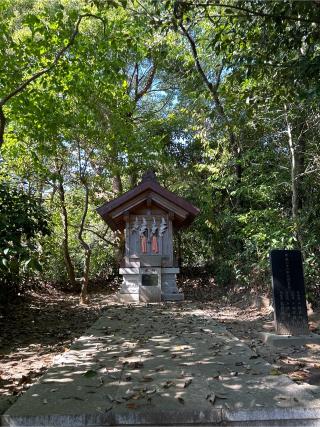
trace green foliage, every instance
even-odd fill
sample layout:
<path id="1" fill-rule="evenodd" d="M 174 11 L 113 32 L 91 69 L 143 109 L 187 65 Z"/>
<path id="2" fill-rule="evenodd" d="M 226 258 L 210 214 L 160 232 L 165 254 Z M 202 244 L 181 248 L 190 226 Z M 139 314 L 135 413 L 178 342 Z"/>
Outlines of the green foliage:
<path id="1" fill-rule="evenodd" d="M 15 200 L 27 195 L 14 189 L 13 182 L 23 183 L 38 200 L 17 217 L 35 231 L 30 237 L 12 225 L 10 242 L 21 242 L 21 253 L 13 253 L 13 243 L 2 248 L 1 274 L 10 274 L 19 263 L 19 276 L 35 265 L 40 256 L 30 257 L 32 246 L 38 241 L 47 267 L 39 274 L 45 280 L 69 282 L 64 249 L 67 246 L 77 279 L 83 274 L 84 253 L 78 237 L 85 202 L 84 181 L 89 188 L 89 203 L 83 236 L 91 251 L 91 280 L 116 272 L 119 238 L 99 220 L 94 208 L 136 185 L 144 170 L 154 168 L 161 184 L 191 201 L 201 209 L 201 213 L 191 228 L 183 232 L 175 242 L 183 267 L 210 268 L 219 284 L 239 282 L 254 286 L 269 283 L 268 253 L 271 249 L 300 247 L 304 252 L 307 283 L 314 295 L 320 279 L 319 254 L 319 117 L 319 60 L 318 7 L 310 2 L 284 1 L 278 2 L 227 1 L 223 2 L 131 1 L 24 1 L 5 0 L 1 5 L 0 41 L 2 78 L 0 84 L 1 98 L 36 72 L 52 63 L 57 52 L 69 42 L 79 16 L 87 14 L 71 47 L 51 71 L 35 81 L 4 106 L 7 122 L 1 169 L 8 177 L 8 207 L 1 211 L 1 230 L 9 230 L 6 223 L 9 212 L 19 212 L 19 204 Z M 33 209 L 47 209 L 54 232 L 38 240 L 38 233 L 47 234 Z M 293 149 L 299 169 L 292 180 L 292 151 L 289 146 L 288 124 L 292 132 Z M 293 216 L 292 191 L 294 182 L 298 183 L 298 217 Z M 193 39 L 198 62 L 186 33 Z M 18 204 L 18 209 L 10 209 L 10 200 Z"/>
<path id="2" fill-rule="evenodd" d="M 0 182 L 0 204 L 1 208 L 0 215 L 0 274 L 1 294 L 15 290 L 17 286 L 21 284 L 25 278 L 33 272 L 42 270 L 41 259 L 41 248 L 39 244 L 39 240 L 40 236 L 49 235 L 49 230 L 48 215 L 44 209 L 35 198 L 27 194 L 22 190 L 17 188 L 6 182 Z"/>

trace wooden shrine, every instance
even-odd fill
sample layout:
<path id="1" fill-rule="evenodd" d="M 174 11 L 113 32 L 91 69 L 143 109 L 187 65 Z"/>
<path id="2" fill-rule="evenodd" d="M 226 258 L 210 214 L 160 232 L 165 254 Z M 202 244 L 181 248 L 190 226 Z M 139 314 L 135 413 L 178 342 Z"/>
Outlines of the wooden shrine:
<path id="1" fill-rule="evenodd" d="M 119 271 L 123 278 L 123 282 L 118 296 L 121 302 L 144 302 L 177 301 L 183 300 L 183 294 L 178 292 L 176 281 L 176 274 L 180 272 L 176 265 L 173 249 L 173 235 L 174 231 L 190 225 L 200 210 L 189 202 L 164 188 L 158 183 L 154 172 L 147 172 L 138 186 L 119 197 L 101 206 L 97 210 L 103 219 L 108 223 L 112 230 L 124 231 L 125 245 L 124 257 Z"/>

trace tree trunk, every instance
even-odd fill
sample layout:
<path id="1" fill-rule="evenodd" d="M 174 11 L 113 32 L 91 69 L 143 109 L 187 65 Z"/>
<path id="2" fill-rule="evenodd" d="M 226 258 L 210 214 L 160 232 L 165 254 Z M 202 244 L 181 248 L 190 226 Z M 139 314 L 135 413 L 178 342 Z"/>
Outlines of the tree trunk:
<path id="1" fill-rule="evenodd" d="M 4 142 L 4 135 L 6 123 L 6 120 L 3 109 L 3 105 L 0 105 L 0 150 Z"/>
<path id="2" fill-rule="evenodd" d="M 82 178 L 81 181 L 85 189 L 85 203 L 79 231 L 78 236 L 80 243 L 84 250 L 85 257 L 84 261 L 84 265 L 82 281 L 82 285 L 80 295 L 80 304 L 86 304 L 89 302 L 88 295 L 88 287 L 90 268 L 91 254 L 91 250 L 90 246 L 83 238 L 83 234 L 85 222 L 88 210 L 89 200 L 89 188 L 85 178 Z"/>
<path id="3" fill-rule="evenodd" d="M 84 304 L 88 303 L 88 287 L 89 279 L 90 267 L 91 255 L 91 251 L 90 249 L 86 249 L 85 251 L 84 270 L 83 274 L 81 290 L 80 297 L 80 304 Z"/>
<path id="4" fill-rule="evenodd" d="M 117 265 L 121 265 L 120 264 L 124 256 L 125 246 L 125 236 L 124 231 L 119 230 L 115 232 L 115 239 L 117 243 L 114 247 L 114 255 Z"/>
<path id="5" fill-rule="evenodd" d="M 287 112 L 287 108 L 285 105 L 285 113 L 287 130 L 289 150 L 290 150 L 290 161 L 291 183 L 291 211 L 292 219 L 294 227 L 294 235 L 297 241 L 300 242 L 298 225 L 299 209 L 299 180 L 297 164 L 297 154 L 296 147 L 293 140 L 291 123 L 289 121 Z"/>
<path id="6" fill-rule="evenodd" d="M 114 175 L 112 181 L 112 187 L 113 191 L 117 196 L 122 194 L 123 190 L 123 188 L 120 174 L 118 173 Z"/>
<path id="7" fill-rule="evenodd" d="M 301 210 L 303 206 L 303 175 L 305 171 L 305 161 L 306 143 L 306 139 L 303 134 L 305 123 L 303 123 L 299 129 L 300 133 L 297 142 L 295 151 L 296 155 L 297 184 L 298 194 L 298 209 Z"/>
<path id="8" fill-rule="evenodd" d="M 136 171 L 132 171 L 129 176 L 129 185 L 130 189 L 134 188 L 137 184 L 137 179 L 138 179 Z"/>
<path id="9" fill-rule="evenodd" d="M 291 194 L 292 192 L 291 202 L 292 218 L 295 223 L 298 216 L 298 195 L 297 176 L 296 153 L 292 135 L 292 129 L 286 113 L 287 134 L 290 152 L 290 159 L 291 163 L 290 167 L 291 173 Z"/>
<path id="10" fill-rule="evenodd" d="M 70 256 L 69 249 L 69 240 L 68 219 L 68 215 L 65 202 L 65 193 L 62 181 L 60 181 L 58 185 L 58 192 L 61 204 L 61 217 L 63 229 L 63 234 L 62 247 L 65 265 L 67 272 L 68 278 L 71 286 L 75 286 L 76 283 L 74 267 Z"/>
<path id="11" fill-rule="evenodd" d="M 116 246 L 114 248 L 114 254 L 117 265 L 120 265 L 124 255 L 124 244 L 125 246 L 124 232 L 118 230 L 118 231 L 115 232 L 115 242 L 117 242 Z M 120 174 L 116 173 L 113 177 L 112 186 L 113 192 L 114 192 L 116 196 L 120 196 L 122 194 L 123 190 L 122 182 Z"/>

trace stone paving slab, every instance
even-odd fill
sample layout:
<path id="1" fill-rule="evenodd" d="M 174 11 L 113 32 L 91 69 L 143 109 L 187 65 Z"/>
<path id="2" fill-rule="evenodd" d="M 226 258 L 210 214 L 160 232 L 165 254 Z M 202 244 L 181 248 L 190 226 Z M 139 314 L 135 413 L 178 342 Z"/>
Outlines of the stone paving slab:
<path id="1" fill-rule="evenodd" d="M 54 366 L 11 407 L 2 417 L 2 426 L 119 426 L 207 425 L 253 426 L 292 425 L 320 425 L 320 389 L 316 386 L 296 384 L 284 375 L 272 375 L 272 367 L 203 311 L 188 303 L 178 304 L 167 304 L 128 306 L 113 305 L 109 307 L 104 315 L 80 338 L 76 341 L 70 350 L 57 358 Z"/>

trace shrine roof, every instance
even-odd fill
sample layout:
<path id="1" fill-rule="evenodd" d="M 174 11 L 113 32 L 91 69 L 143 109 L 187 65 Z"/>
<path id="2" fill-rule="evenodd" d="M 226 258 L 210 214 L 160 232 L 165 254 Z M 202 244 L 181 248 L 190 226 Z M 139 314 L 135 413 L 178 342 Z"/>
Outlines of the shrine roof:
<path id="1" fill-rule="evenodd" d="M 199 213 L 199 209 L 183 198 L 168 190 L 160 185 L 157 180 L 154 172 L 147 172 L 143 177 L 141 183 L 131 190 L 128 191 L 119 197 L 105 203 L 96 210 L 100 215 L 109 225 L 114 230 L 123 229 L 125 225 L 124 216 L 128 214 L 139 206 L 148 205 L 154 205 L 159 207 L 172 215 L 173 221 L 176 228 L 180 228 L 189 225 Z"/>

